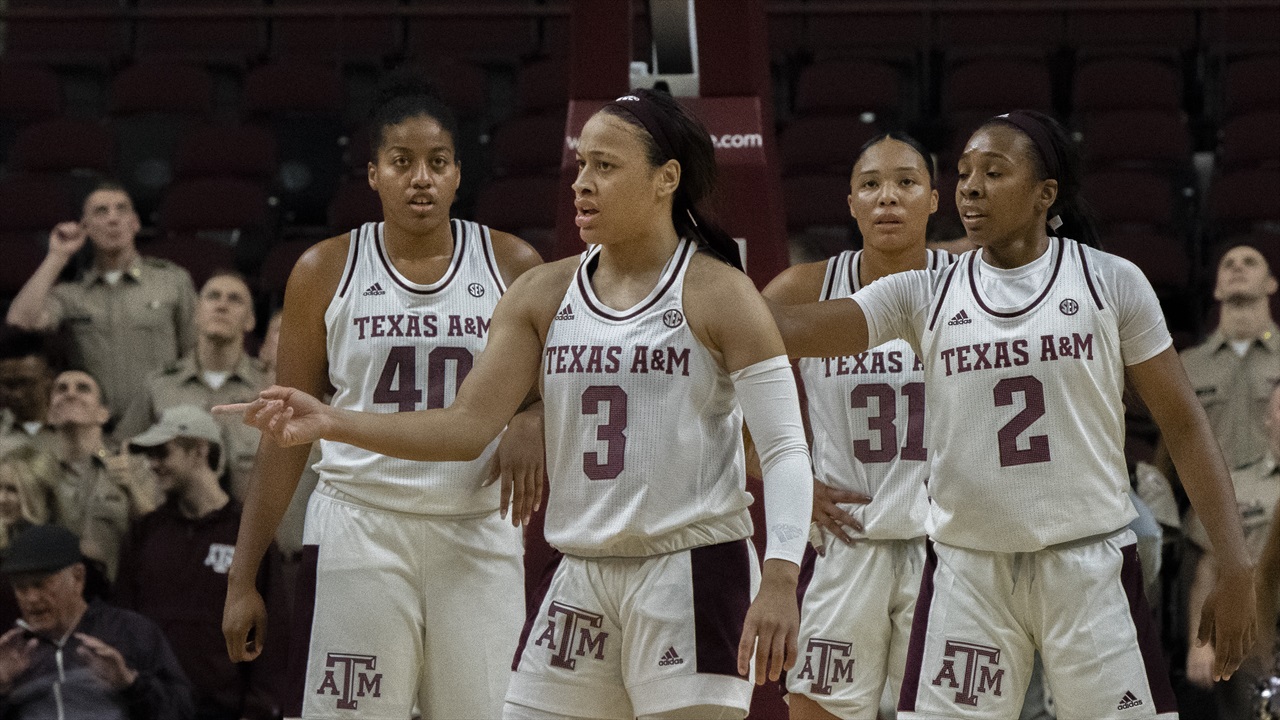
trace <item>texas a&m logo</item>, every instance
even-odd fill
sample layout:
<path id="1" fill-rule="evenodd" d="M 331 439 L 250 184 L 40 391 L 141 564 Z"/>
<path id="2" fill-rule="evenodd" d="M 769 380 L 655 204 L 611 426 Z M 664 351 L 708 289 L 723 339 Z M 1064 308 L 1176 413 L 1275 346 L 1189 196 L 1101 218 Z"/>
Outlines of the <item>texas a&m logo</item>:
<path id="1" fill-rule="evenodd" d="M 381 673 L 375 673 L 377 662 L 377 656 L 342 653 L 327 653 L 324 678 L 316 693 L 338 696 L 337 709 L 356 710 L 359 702 L 356 698 L 369 696 L 380 697 Z"/>
<path id="2" fill-rule="evenodd" d="M 943 686 L 944 681 L 949 683 L 948 687 L 956 690 L 955 703 L 977 707 L 980 694 L 990 693 L 1001 697 L 1001 684 L 1005 670 L 998 668 L 1001 649 L 967 642 L 947 640 L 945 647 L 942 668 L 932 682 L 933 686 Z M 957 660 L 962 660 L 959 677 L 957 673 Z"/>
<path id="3" fill-rule="evenodd" d="M 549 604 L 547 627 L 534 643 L 540 647 L 546 642 L 548 649 L 554 653 L 550 661 L 552 666 L 575 671 L 577 659 L 591 655 L 600 660 L 604 658 L 605 643 L 609 633 L 599 630 L 603 623 L 603 616 L 587 610 L 554 601 Z"/>
<path id="4" fill-rule="evenodd" d="M 808 691 L 818 695 L 831 695 L 833 683 L 853 682 L 854 659 L 850 657 L 852 648 L 851 643 L 814 637 L 807 642 L 805 662 L 796 678 L 802 680 L 813 680 Z"/>

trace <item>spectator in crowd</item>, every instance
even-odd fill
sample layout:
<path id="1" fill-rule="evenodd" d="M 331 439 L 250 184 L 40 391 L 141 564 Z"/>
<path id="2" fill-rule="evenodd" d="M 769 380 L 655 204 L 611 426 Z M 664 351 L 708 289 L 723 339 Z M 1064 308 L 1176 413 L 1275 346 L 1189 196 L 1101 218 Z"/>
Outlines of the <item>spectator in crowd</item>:
<path id="1" fill-rule="evenodd" d="M 51 456 L 27 444 L 0 457 L 0 555 L 6 550 L 15 536 L 27 527 L 49 523 L 56 505 L 57 461 Z"/>
<path id="2" fill-rule="evenodd" d="M 50 234 L 48 255 L 13 300 L 8 312 L 7 323 L 32 332 L 64 328 L 70 335 L 71 366 L 85 369 L 100 381 L 111 414 L 119 417 L 142 389 L 146 376 L 181 356 L 194 344 L 191 320 L 196 295 L 188 272 L 166 260 L 140 256 L 134 243 L 141 224 L 127 191 L 117 182 L 100 181 L 84 200 L 81 221 L 59 223 Z M 60 274 L 87 241 L 92 245 L 93 265 L 75 282 L 57 283 Z"/>
<path id="3" fill-rule="evenodd" d="M 65 718 L 69 720 L 111 720 L 124 719 L 185 720 L 193 717 L 190 686 L 160 629 L 151 621 L 135 613 L 84 597 L 86 570 L 76 537 L 63 527 L 35 526 L 17 536 L 0 570 L 9 576 L 22 614 L 17 626 L 0 636 L 0 718 Z"/>
<path id="4" fill-rule="evenodd" d="M 255 323 L 252 293 L 246 280 L 233 270 L 214 273 L 200 290 L 195 311 L 196 346 L 193 351 L 150 376 L 117 427 L 116 436 L 124 440 L 141 432 L 157 420 L 165 409 L 182 405 L 194 405 L 207 409 L 218 404 L 252 401 L 267 384 L 267 377 L 260 363 L 245 352 L 244 335 L 253 330 Z M 223 456 L 230 471 L 232 495 L 243 499 L 258 446 L 259 432 L 233 419 L 224 419 L 221 424 Z"/>
<path id="5" fill-rule="evenodd" d="M 53 375 L 45 348 L 47 339 L 35 334 L 22 332 L 9 332 L 0 342 L 0 455 L 34 441 L 41 436 L 47 414 L 50 388 L 52 384 Z"/>
<path id="6" fill-rule="evenodd" d="M 1218 326 L 1205 341 L 1182 352 L 1181 357 L 1196 394 L 1204 408 L 1230 468 L 1236 469 L 1258 462 L 1268 450 L 1269 443 L 1266 425 L 1270 392 L 1280 379 L 1280 332 L 1271 315 L 1270 298 L 1277 290 L 1277 281 L 1262 254 L 1251 245 L 1237 245 L 1226 251 L 1218 265 L 1214 297 L 1219 302 L 1220 316 Z M 1157 465 L 1166 476 L 1172 477 L 1166 449 L 1160 448 Z"/>
<path id="7" fill-rule="evenodd" d="M 272 718 L 272 699 L 259 680 L 263 661 L 238 665 L 229 660 L 221 632 L 222 606 L 241 516 L 241 505 L 220 486 L 218 472 L 223 431 L 206 409 L 193 405 L 179 405 L 163 410 L 159 422 L 130 441 L 130 449 L 146 455 L 166 502 L 136 523 L 123 552 L 116 594 L 119 603 L 158 623 L 175 650 L 179 663 L 193 683 L 197 714 L 199 720 L 236 720 L 240 718 Z"/>
<path id="8" fill-rule="evenodd" d="M 60 466 L 57 494 L 60 524 L 80 535 L 83 555 L 102 563 L 109 578 L 115 578 L 120 547 L 132 521 L 155 508 L 157 498 L 153 479 L 139 458 L 110 451 L 105 444 L 104 426 L 109 416 L 98 385 L 92 376 L 82 371 L 65 371 L 54 380 L 47 423 L 57 432 L 52 451 Z"/>

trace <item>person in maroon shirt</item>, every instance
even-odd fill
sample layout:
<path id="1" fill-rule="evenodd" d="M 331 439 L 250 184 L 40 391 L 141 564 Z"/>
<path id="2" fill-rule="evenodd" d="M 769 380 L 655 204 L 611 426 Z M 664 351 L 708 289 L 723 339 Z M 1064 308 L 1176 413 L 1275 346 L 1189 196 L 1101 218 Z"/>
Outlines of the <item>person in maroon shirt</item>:
<path id="1" fill-rule="evenodd" d="M 155 621 L 164 631 L 195 688 L 197 720 L 228 720 L 270 718 L 276 714 L 263 660 L 236 666 L 227 656 L 221 629 L 222 606 L 241 516 L 241 507 L 218 482 L 221 460 L 221 430 L 208 411 L 190 404 L 166 409 L 156 424 L 130 441 L 130 450 L 146 455 L 166 500 L 163 505 L 137 522 L 124 549 L 116 591 L 118 602 Z"/>

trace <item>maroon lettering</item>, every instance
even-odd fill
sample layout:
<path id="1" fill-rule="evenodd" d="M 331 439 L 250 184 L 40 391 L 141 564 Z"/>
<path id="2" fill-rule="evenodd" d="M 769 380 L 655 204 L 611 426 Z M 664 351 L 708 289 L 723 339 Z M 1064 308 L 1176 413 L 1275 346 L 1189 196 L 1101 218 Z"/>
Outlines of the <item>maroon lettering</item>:
<path id="1" fill-rule="evenodd" d="M 690 352 L 689 348 L 683 348 L 678 352 L 673 348 L 667 347 L 667 374 L 674 374 L 677 368 L 681 368 L 681 375 L 685 377 L 689 377 L 689 362 Z"/>
<path id="2" fill-rule="evenodd" d="M 371 316 L 371 328 L 370 337 L 377 338 L 385 336 L 385 331 L 383 328 L 383 323 L 385 320 L 386 316 L 380 315 Z"/>
<path id="3" fill-rule="evenodd" d="M 1015 393 L 1022 393 L 1025 407 L 997 432 L 1000 466 L 1009 467 L 1051 461 L 1047 435 L 1036 435 L 1028 438 L 1028 447 L 1019 448 L 1018 437 L 1046 412 L 1043 384 L 1034 376 L 1019 376 L 1001 379 L 994 388 L 994 400 L 997 407 L 1013 405 Z"/>
<path id="4" fill-rule="evenodd" d="M 607 421 L 597 427 L 597 440 L 607 443 L 605 458 L 602 462 L 598 451 L 583 452 L 583 472 L 590 480 L 608 480 L 617 478 L 622 472 L 625 462 L 627 415 L 627 395 L 620 386 L 590 386 L 584 390 L 581 400 L 581 411 L 583 415 L 599 415 L 601 403 L 608 403 Z"/>
<path id="5" fill-rule="evenodd" d="M 1040 360 L 1043 362 L 1057 360 L 1058 356 L 1054 341 L 1054 336 L 1050 335 L 1043 335 L 1041 338 L 1041 355 Z"/>
<path id="6" fill-rule="evenodd" d="M 940 687 L 945 679 L 949 688 L 956 689 L 955 703 L 977 708 L 979 699 L 978 693 L 1000 696 L 1000 682 L 1003 676 L 1003 670 L 998 668 L 1001 651 L 997 648 L 966 642 L 947 640 L 944 649 L 944 656 L 942 668 L 931 683 Z M 963 678 L 957 677 L 955 664 L 958 659 L 964 664 Z"/>
<path id="7" fill-rule="evenodd" d="M 854 659 L 850 658 L 852 643 L 813 637 L 807 642 L 805 663 L 797 677 L 803 680 L 812 680 L 809 690 L 815 695 L 831 695 L 833 690 L 832 682 L 852 682 Z M 847 662 L 841 659 L 848 658 Z"/>
<path id="8" fill-rule="evenodd" d="M 369 320 L 369 317 L 357 317 L 353 319 L 353 324 L 357 326 L 358 330 L 358 339 L 362 340 L 366 338 L 366 326 Z"/>

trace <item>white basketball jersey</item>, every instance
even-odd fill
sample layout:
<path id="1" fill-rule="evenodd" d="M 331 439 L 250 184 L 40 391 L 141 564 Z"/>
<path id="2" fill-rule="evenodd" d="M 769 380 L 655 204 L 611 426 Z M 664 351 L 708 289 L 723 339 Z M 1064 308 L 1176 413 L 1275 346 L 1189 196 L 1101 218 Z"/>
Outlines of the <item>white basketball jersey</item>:
<path id="1" fill-rule="evenodd" d="M 730 378 L 688 327 L 682 300 L 685 273 L 697 247 L 692 241 L 682 240 L 648 297 L 627 310 L 613 310 L 598 300 L 590 284 L 600 248 L 586 252 L 546 337 L 542 379 L 550 489 L 545 530 L 548 542 L 567 554 L 582 556 L 647 556 L 751 536 L 741 430 L 742 417 Z"/>
<path id="2" fill-rule="evenodd" d="M 798 364 L 807 399 L 815 477 L 831 487 L 859 492 L 872 497 L 872 503 L 849 508 L 865 527 L 864 537 L 872 539 L 906 539 L 925 535 L 928 512 L 927 483 L 929 467 L 925 436 L 925 389 L 923 365 L 907 342 L 898 338 L 856 356 L 801 359 Z M 820 300 L 847 297 L 861 288 L 859 272 L 862 251 L 845 251 L 829 260 Z M 934 272 L 950 264 L 955 257 L 944 251 L 929 249 L 926 268 Z"/>
<path id="3" fill-rule="evenodd" d="M 1050 238 L 1050 275 L 1046 285 L 1019 308 L 996 308 L 984 296 L 977 276 L 979 251 L 969 251 L 935 281 L 941 284 L 930 306 L 920 348 L 925 367 L 926 401 L 933 420 L 927 427 L 928 446 L 933 455 L 929 489 L 931 497 L 930 535 L 941 542 L 973 549 L 1003 552 L 1029 551 L 1121 529 L 1137 515 L 1129 499 L 1129 483 L 1123 453 L 1124 425 L 1122 395 L 1125 380 L 1116 309 L 1105 303 L 1091 265 L 1112 259 L 1070 239 Z"/>
<path id="4" fill-rule="evenodd" d="M 381 413 L 448 407 L 486 342 L 493 310 L 505 290 L 486 226 L 454 219 L 451 223 L 454 246 L 452 262 L 439 281 L 429 285 L 415 284 L 395 269 L 385 248 L 382 223 L 369 223 L 352 232 L 347 264 L 340 286 L 325 313 L 330 383 L 336 388 L 330 405 L 340 408 Z M 321 441 L 322 457 L 316 467 L 321 481 L 370 506 L 405 512 L 447 515 L 466 515 L 490 512 L 498 507 L 498 484 L 482 488 L 486 466 L 497 444 L 496 439 L 477 459 L 466 462 L 422 462 L 396 459 L 337 442 Z"/>

